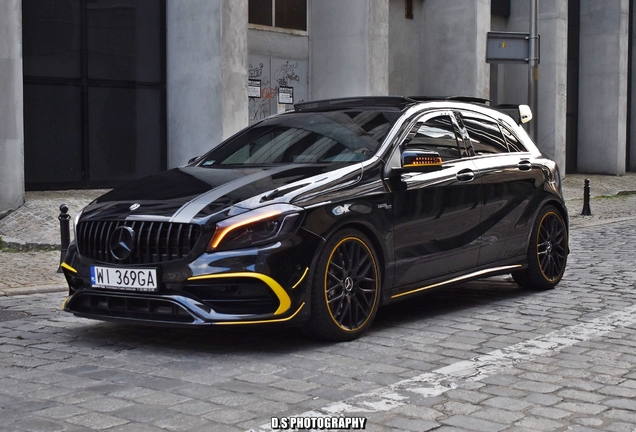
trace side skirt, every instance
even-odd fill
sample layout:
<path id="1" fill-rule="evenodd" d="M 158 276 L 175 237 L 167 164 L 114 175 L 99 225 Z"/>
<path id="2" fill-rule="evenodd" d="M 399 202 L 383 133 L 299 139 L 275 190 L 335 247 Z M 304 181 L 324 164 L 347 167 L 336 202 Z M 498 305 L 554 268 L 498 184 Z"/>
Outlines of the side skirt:
<path id="1" fill-rule="evenodd" d="M 428 290 L 438 288 L 471 280 L 503 274 L 509 273 L 516 270 L 520 270 L 528 266 L 524 261 L 520 259 L 511 263 L 502 265 L 492 266 L 487 266 L 482 268 L 472 269 L 469 273 L 454 274 L 450 274 L 443 277 L 424 282 L 420 284 L 396 288 L 386 292 L 383 297 L 383 304 L 387 304 Z"/>

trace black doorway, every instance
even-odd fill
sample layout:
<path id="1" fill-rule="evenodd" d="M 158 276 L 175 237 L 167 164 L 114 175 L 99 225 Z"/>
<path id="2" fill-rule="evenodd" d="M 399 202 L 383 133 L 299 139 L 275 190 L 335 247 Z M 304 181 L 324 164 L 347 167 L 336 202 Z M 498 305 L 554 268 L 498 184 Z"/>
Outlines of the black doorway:
<path id="1" fill-rule="evenodd" d="M 23 0 L 24 121 L 25 135 L 25 181 L 27 190 L 111 187 L 156 172 L 166 168 L 165 0 Z"/>
<path id="2" fill-rule="evenodd" d="M 568 0 L 568 21 L 567 88 L 566 140 L 566 173 L 572 173 L 577 172 L 577 151 L 578 129 L 579 73 L 579 60 L 580 0 Z"/>

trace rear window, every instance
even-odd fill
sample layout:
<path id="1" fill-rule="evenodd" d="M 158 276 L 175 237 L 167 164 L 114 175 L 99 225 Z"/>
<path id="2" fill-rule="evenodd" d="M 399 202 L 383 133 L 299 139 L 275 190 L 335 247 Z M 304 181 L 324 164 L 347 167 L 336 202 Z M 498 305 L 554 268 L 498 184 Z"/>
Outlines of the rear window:
<path id="1" fill-rule="evenodd" d="M 301 164 L 326 163 L 352 163 L 367 160 L 376 153 L 391 127 L 399 116 L 400 112 L 368 111 L 346 111 L 315 112 L 305 113 L 292 113 L 267 119 L 248 128 L 238 135 L 225 142 L 204 157 L 199 166 L 267 165 L 296 163 Z"/>
<path id="2" fill-rule="evenodd" d="M 500 129 L 497 123 L 479 118 L 463 117 L 463 121 L 470 138 L 471 144 L 476 155 L 503 153 L 508 153 L 508 147 Z"/>

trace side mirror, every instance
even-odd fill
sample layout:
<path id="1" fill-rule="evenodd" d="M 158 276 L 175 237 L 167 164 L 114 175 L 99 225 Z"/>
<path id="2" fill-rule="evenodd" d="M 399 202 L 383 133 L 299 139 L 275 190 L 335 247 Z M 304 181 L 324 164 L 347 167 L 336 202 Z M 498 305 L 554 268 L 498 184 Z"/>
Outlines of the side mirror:
<path id="1" fill-rule="evenodd" d="M 522 125 L 532 120 L 533 116 L 531 109 L 528 105 L 519 105 L 519 119 Z"/>
<path id="2" fill-rule="evenodd" d="M 402 171 L 411 172 L 429 172 L 441 169 L 442 167 L 442 160 L 439 153 L 433 151 L 415 150 L 404 150 L 401 155 L 401 165 Z"/>

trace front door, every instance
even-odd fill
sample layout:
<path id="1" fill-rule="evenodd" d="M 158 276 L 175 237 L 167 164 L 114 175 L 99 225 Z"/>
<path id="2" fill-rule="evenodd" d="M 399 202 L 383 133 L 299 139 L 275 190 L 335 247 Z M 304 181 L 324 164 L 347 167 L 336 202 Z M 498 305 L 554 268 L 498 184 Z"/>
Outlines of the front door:
<path id="1" fill-rule="evenodd" d="M 398 287 L 411 285 L 476 266 L 479 252 L 479 227 L 481 207 L 480 198 L 481 181 L 479 173 L 472 160 L 467 159 L 460 129 L 452 112 L 427 113 L 417 121 L 401 148 L 413 148 L 438 152 L 443 160 L 442 168 L 434 172 L 401 174 L 400 185 L 394 190 L 394 233 L 396 268 L 394 285 Z"/>

